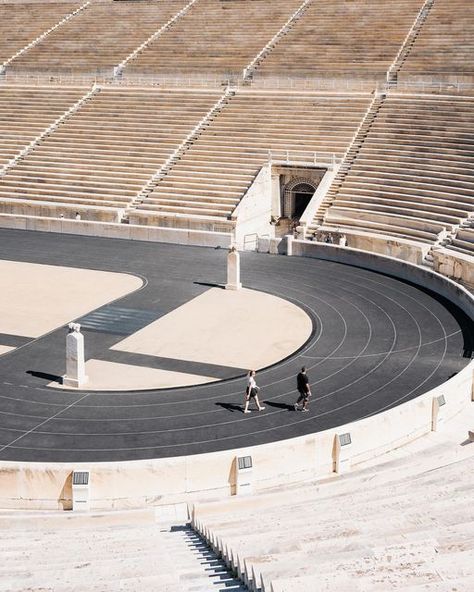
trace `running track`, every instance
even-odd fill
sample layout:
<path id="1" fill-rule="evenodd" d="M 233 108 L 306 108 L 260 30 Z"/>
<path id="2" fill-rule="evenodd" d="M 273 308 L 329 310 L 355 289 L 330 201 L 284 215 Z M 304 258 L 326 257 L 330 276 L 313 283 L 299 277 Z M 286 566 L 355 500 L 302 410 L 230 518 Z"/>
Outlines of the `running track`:
<path id="1" fill-rule="evenodd" d="M 311 259 L 246 253 L 241 256 L 243 286 L 268 292 L 300 305 L 313 318 L 314 334 L 298 353 L 269 368 L 259 370 L 257 378 L 267 410 L 244 415 L 240 409 L 245 383 L 243 369 L 215 367 L 173 360 L 122 354 L 119 361 L 196 373 L 217 372 L 224 380 L 208 385 L 156 391 L 116 393 L 69 392 L 46 387 L 51 379 L 64 373 L 64 327 L 35 340 L 18 340 L 18 350 L 0 357 L 0 460 L 84 462 L 130 460 L 177 456 L 255 445 L 316 432 L 387 410 L 441 384 L 470 361 L 463 357 L 463 333 L 470 332 L 471 323 L 458 309 L 427 292 L 397 279 L 354 267 Z M 157 308 L 162 315 L 218 283 L 224 283 L 226 251 L 222 250 L 7 230 L 0 230 L 0 258 L 11 260 L 134 273 L 146 279 L 145 287 L 113 304 L 145 312 Z M 308 414 L 293 411 L 296 373 L 303 364 L 307 366 L 314 394 Z M 124 336 L 85 330 L 88 357 L 98 357 Z"/>

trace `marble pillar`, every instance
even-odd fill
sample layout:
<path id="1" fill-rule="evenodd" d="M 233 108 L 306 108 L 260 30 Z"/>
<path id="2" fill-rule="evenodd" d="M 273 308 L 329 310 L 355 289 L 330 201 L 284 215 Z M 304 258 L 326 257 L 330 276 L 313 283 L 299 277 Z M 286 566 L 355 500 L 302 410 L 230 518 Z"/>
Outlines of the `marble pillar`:
<path id="1" fill-rule="evenodd" d="M 242 285 L 240 281 L 240 257 L 239 253 L 235 247 L 232 247 L 229 252 L 227 258 L 227 283 L 225 288 L 229 290 L 238 290 L 242 288 Z"/>
<path id="2" fill-rule="evenodd" d="M 69 332 L 66 338 L 66 373 L 63 378 L 63 385 L 71 387 L 80 388 L 89 381 L 85 371 L 84 337 L 80 332 L 80 324 L 76 323 L 69 323 Z"/>

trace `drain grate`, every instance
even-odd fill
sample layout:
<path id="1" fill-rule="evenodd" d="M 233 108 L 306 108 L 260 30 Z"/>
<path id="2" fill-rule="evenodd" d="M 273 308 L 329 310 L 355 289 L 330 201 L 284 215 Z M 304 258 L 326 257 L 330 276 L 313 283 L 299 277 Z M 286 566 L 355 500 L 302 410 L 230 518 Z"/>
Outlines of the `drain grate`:
<path id="1" fill-rule="evenodd" d="M 81 328 L 91 330 L 121 335 L 130 335 L 141 329 L 163 315 L 160 311 L 155 311 L 135 309 L 112 306 L 105 306 L 85 316 L 78 320 L 81 326 Z"/>

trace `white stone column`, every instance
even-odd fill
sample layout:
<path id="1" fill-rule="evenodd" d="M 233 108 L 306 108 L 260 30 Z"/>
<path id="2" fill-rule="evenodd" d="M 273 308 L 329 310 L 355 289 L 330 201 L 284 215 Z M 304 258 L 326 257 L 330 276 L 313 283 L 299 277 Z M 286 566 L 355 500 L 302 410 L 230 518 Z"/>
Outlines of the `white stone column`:
<path id="1" fill-rule="evenodd" d="M 229 290 L 238 290 L 242 288 L 242 285 L 240 281 L 240 257 L 239 253 L 235 247 L 232 247 L 229 252 L 227 258 L 227 283 L 225 288 Z"/>
<path id="2" fill-rule="evenodd" d="M 69 323 L 69 332 L 66 338 L 66 373 L 63 378 L 63 385 L 71 387 L 79 388 L 86 384 L 88 380 L 85 371 L 84 337 L 80 332 L 80 324 L 76 323 Z"/>

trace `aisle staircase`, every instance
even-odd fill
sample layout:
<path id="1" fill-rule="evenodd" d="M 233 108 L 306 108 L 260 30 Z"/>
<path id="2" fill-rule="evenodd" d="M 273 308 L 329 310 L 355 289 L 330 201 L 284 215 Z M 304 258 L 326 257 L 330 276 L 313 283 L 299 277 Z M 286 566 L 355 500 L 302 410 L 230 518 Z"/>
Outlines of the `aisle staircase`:
<path id="1" fill-rule="evenodd" d="M 381 106 L 386 97 L 384 94 L 375 94 L 349 146 L 342 159 L 342 161 L 334 180 L 326 195 L 322 200 L 319 208 L 316 213 L 312 223 L 308 227 L 307 234 L 311 235 L 315 233 L 324 220 L 325 215 L 328 209 L 332 204 L 343 182 L 363 144 L 367 136 Z"/>
<path id="2" fill-rule="evenodd" d="M 302 18 L 310 5 L 312 4 L 313 0 L 304 0 L 303 2 L 283 26 L 254 58 L 243 70 L 243 81 L 249 83 L 252 81 L 254 72 L 259 65 L 273 49 L 293 27 L 298 20 Z"/>
<path id="3" fill-rule="evenodd" d="M 221 560 L 187 524 L 157 523 L 152 510 L 75 515 L 70 513 L 0 512 L 0 531 L 2 543 L 0 547 L 0 592 L 46 592 L 119 592 L 246 592 L 247 588 L 234 578 Z"/>
<path id="4" fill-rule="evenodd" d="M 402 66 L 408 57 L 413 46 L 416 41 L 425 22 L 436 0 L 425 0 L 425 1 L 412 26 L 399 50 L 399 51 L 393 62 L 387 72 L 387 81 L 390 86 L 396 86 L 398 74 Z"/>

